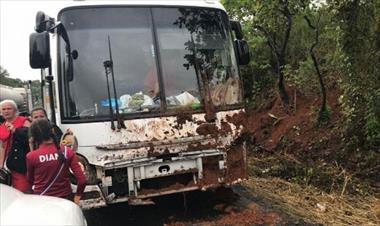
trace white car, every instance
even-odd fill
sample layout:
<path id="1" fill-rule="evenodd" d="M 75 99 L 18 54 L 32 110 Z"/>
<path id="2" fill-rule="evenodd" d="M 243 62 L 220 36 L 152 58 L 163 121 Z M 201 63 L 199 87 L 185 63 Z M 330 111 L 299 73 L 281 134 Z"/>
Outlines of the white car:
<path id="1" fill-rule="evenodd" d="M 26 226 L 61 225 L 86 226 L 87 223 L 82 211 L 79 206 L 72 202 L 64 199 L 54 197 L 25 194 L 9 186 L 0 183 L 0 225 L 9 225 Z"/>

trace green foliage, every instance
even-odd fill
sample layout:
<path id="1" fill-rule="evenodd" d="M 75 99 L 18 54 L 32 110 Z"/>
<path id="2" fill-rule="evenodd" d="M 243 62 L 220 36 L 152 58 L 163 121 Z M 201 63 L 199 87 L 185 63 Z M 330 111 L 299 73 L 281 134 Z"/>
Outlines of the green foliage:
<path id="1" fill-rule="evenodd" d="M 272 54 L 270 49 L 267 44 L 267 39 L 261 34 L 256 32 L 252 29 L 253 25 L 252 17 L 254 8 L 252 1 L 224 1 L 224 4 L 228 11 L 230 16 L 231 17 L 240 21 L 241 22 L 243 31 L 246 39 L 250 47 L 252 58 L 251 63 L 247 66 L 242 66 L 241 69 L 246 99 L 250 102 L 254 102 L 255 106 L 259 106 L 261 102 L 265 101 L 264 97 L 268 96 L 275 84 L 276 80 L 276 76 L 274 75 Z"/>
<path id="2" fill-rule="evenodd" d="M 19 79 L 13 79 L 8 76 L 10 76 L 7 70 L 4 68 L 0 66 L 0 84 L 12 87 L 21 87 L 23 86 L 23 82 Z"/>
<path id="3" fill-rule="evenodd" d="M 340 94 L 339 107 L 333 103 L 321 110 L 315 105 L 311 121 L 318 127 L 326 125 L 335 114 L 343 115 L 337 123 L 342 123 L 331 125 L 339 132 L 338 146 L 345 147 L 337 150 L 333 158 L 339 165 L 352 171 L 362 171 L 380 164 L 380 69 L 379 65 L 380 59 L 380 0 L 327 0 L 325 5 L 318 7 L 311 6 L 309 1 L 290 1 L 289 10 L 293 13 L 291 32 L 288 44 L 286 48 L 286 60 L 282 69 L 285 75 L 286 83 L 295 88 L 299 92 L 308 96 L 320 96 L 320 86 L 317 74 L 310 55 L 310 47 L 315 41 L 315 34 L 305 21 L 304 16 L 308 17 L 312 24 L 319 26 L 319 40 L 314 50 L 315 55 L 318 60 L 320 70 L 326 85 L 327 92 L 330 101 L 333 94 Z M 237 1 L 225 0 L 222 1 L 230 15 L 235 19 L 240 20 L 252 53 L 253 59 L 248 67 L 242 67 L 245 90 L 249 92 L 245 95 L 251 102 L 251 106 L 259 107 L 273 101 L 272 96 L 277 80 L 276 59 L 263 32 L 259 32 L 258 27 L 264 28 L 271 33 L 278 43 L 283 42 L 283 33 L 286 26 L 286 19 L 281 12 L 281 4 L 287 0 L 243 0 Z M 331 112 L 340 110 L 342 112 Z"/>
<path id="4" fill-rule="evenodd" d="M 306 23 L 305 22 L 302 14 L 300 13 L 293 18 L 293 24 L 292 31 L 294 35 L 292 35 L 290 41 L 289 39 L 288 52 L 288 64 L 289 64 L 295 69 L 299 66 L 299 62 L 301 61 L 305 61 L 309 56 L 309 50 L 313 40 L 313 33 Z M 309 15 L 312 16 L 314 15 Z"/>
<path id="5" fill-rule="evenodd" d="M 3 77 L 9 77 L 9 74 L 7 70 L 1 66 L 0 67 L 0 76 Z"/>
<path id="6" fill-rule="evenodd" d="M 366 138 L 370 147 L 379 147 L 380 145 L 380 124 L 378 116 L 371 112 L 369 112 L 366 116 L 365 132 Z"/>
<path id="7" fill-rule="evenodd" d="M 285 65 L 282 69 L 288 83 L 307 95 L 319 95 L 319 87 L 318 78 L 309 55 L 309 49 L 314 40 L 314 34 L 310 29 L 304 19 L 304 14 L 316 25 L 317 18 L 320 29 L 319 42 L 315 53 L 328 88 L 333 87 L 342 91 L 340 100 L 345 121 L 346 135 L 352 138 L 346 145 L 352 149 L 362 148 L 367 150 L 374 149 L 379 149 L 380 139 L 380 112 L 379 108 L 380 98 L 380 67 L 377 66 L 380 61 L 380 1 L 372 0 L 365 1 L 361 0 L 329 0 L 326 6 L 319 7 L 311 6 L 309 1 L 289 1 L 289 9 L 293 15 L 292 20 L 292 31 L 287 48 L 287 56 Z M 281 43 L 286 22 L 281 6 L 285 1 L 268 0 L 270 1 L 248 0 L 235 1 L 224 0 L 223 3 L 232 17 L 241 21 L 253 54 L 253 62 L 247 67 L 242 69 L 248 99 L 256 101 L 260 97 L 267 97 L 261 93 L 274 88 L 276 83 L 275 70 L 276 61 L 268 45 L 268 38 L 254 27 L 261 27 L 268 31 L 276 37 L 278 43 Z M 323 109 L 318 116 L 319 121 L 326 121 L 331 115 L 330 109 Z"/>
<path id="8" fill-rule="evenodd" d="M 347 147 L 351 150 L 363 149 L 366 150 L 379 150 L 380 146 L 380 112 L 379 108 L 380 94 L 380 68 L 377 66 L 380 61 L 380 26 L 380 2 L 375 0 L 361 1 L 357 0 L 353 1 L 332 1 L 330 7 L 336 18 L 336 26 L 340 28 L 339 39 L 340 45 L 345 56 L 341 67 L 344 72 L 341 83 L 343 94 L 340 99 L 343 107 L 343 111 L 346 121 L 346 125 L 347 136 L 353 138 L 347 143 Z"/>
<path id="9" fill-rule="evenodd" d="M 311 95 L 315 94 L 315 90 L 319 90 L 319 87 L 314 66 L 310 56 L 303 61 L 299 61 L 299 63 L 298 67 L 292 68 L 292 66 L 288 64 L 285 69 L 286 78 L 289 84 L 295 87 L 300 91 L 306 95 Z"/>
<path id="10" fill-rule="evenodd" d="M 41 90 L 40 85 L 41 87 L 41 82 L 38 80 L 33 80 L 31 83 L 31 88 L 32 96 L 33 106 L 42 106 Z"/>
<path id="11" fill-rule="evenodd" d="M 10 78 L 9 76 L 10 76 L 7 70 L 4 68 L 0 66 L 0 84 L 12 87 L 25 87 L 25 84 L 26 86 L 28 82 L 27 81 L 23 81 L 19 79 Z M 38 80 L 33 80 L 35 81 L 31 81 L 31 88 L 32 96 L 33 106 L 41 106 L 42 104 L 41 94 L 40 89 L 41 82 Z"/>
<path id="12" fill-rule="evenodd" d="M 280 9 L 282 5 L 277 1 L 269 1 L 264 3 L 260 1 L 237 1 L 225 0 L 223 3 L 227 9 L 231 17 L 241 21 L 245 34 L 245 38 L 248 42 L 250 46 L 253 58 L 249 66 L 242 68 L 242 72 L 246 93 L 246 98 L 250 101 L 260 102 L 263 96 L 267 96 L 271 94 L 272 90 L 276 83 L 276 77 L 278 62 L 274 56 L 273 51 L 268 44 L 268 37 L 262 32 L 253 28 L 258 25 L 271 32 L 277 32 L 282 34 L 277 35 L 276 41 L 280 42 L 281 40 L 280 36 L 283 36 L 284 27 L 279 23 L 273 22 L 274 18 L 272 14 L 275 13 L 279 15 L 278 19 L 283 21 L 285 19 L 282 13 L 277 9 Z M 280 48 L 280 44 L 278 44 L 277 48 Z"/>
<path id="13" fill-rule="evenodd" d="M 251 52 L 254 60 L 253 59 L 248 66 L 242 67 L 242 72 L 243 82 L 245 85 L 246 96 L 249 100 L 254 101 L 259 101 L 263 100 L 263 97 L 269 94 L 274 86 L 276 81 L 276 77 L 273 73 L 271 64 L 270 59 L 271 52 L 267 47 L 265 38 L 261 36 L 253 36 L 249 42 L 251 48 Z"/>
<path id="14" fill-rule="evenodd" d="M 326 106 L 326 107 L 319 110 L 317 121 L 318 122 L 318 126 L 322 126 L 326 125 L 330 122 L 331 114 L 331 110 L 329 106 Z"/>

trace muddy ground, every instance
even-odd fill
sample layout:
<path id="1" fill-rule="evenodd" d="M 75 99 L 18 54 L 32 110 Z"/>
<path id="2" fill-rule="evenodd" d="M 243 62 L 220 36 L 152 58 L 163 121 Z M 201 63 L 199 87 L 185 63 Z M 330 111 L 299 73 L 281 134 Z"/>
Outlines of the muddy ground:
<path id="1" fill-rule="evenodd" d="M 126 204 L 119 204 L 104 208 L 85 211 L 85 215 L 89 226 L 111 225 L 115 226 L 120 225 L 169 225 L 173 226 L 182 225 L 316 225 L 318 224 L 307 223 L 302 219 L 274 208 L 270 201 L 256 195 L 247 188 L 242 185 L 235 185 L 229 188 L 222 188 L 211 191 L 200 192 L 202 191 L 186 193 L 186 204 L 185 206 L 183 194 L 165 196 L 155 199 L 156 205 L 144 206 L 129 206 Z"/>

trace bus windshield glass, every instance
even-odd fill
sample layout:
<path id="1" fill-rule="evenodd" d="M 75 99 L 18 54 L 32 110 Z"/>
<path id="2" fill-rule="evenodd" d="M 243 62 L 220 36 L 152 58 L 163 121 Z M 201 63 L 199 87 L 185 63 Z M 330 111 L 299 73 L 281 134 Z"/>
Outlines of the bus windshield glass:
<path id="1" fill-rule="evenodd" d="M 196 8 L 134 8 L 118 7 L 71 8 L 63 10 L 58 17 L 67 32 L 67 40 L 59 37 L 58 48 L 58 66 L 61 103 L 61 118 L 66 119 L 94 119 L 109 118 L 111 109 L 115 112 L 118 105 L 119 113 L 126 115 L 159 114 L 163 112 L 184 109 L 194 110 L 203 109 L 203 96 L 208 95 L 216 107 L 240 105 L 242 99 L 241 88 L 228 18 L 225 12 L 216 9 Z"/>

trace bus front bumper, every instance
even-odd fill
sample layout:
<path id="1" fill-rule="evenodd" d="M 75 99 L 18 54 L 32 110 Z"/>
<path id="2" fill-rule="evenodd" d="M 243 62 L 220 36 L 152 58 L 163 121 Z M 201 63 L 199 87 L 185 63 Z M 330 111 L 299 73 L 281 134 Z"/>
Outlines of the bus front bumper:
<path id="1" fill-rule="evenodd" d="M 139 160 L 138 162 L 121 162 L 110 165 L 105 165 L 100 172 L 96 172 L 101 179 L 97 185 L 87 185 L 81 201 L 81 207 L 84 209 L 89 209 L 101 207 L 110 204 L 122 202 L 128 202 L 133 205 L 152 204 L 150 198 L 165 195 L 196 190 L 206 190 L 210 188 L 237 183 L 247 178 L 246 166 L 247 164 L 245 147 L 231 149 L 227 152 L 223 150 L 215 149 L 206 150 L 182 153 L 179 156 L 167 158 Z"/>

